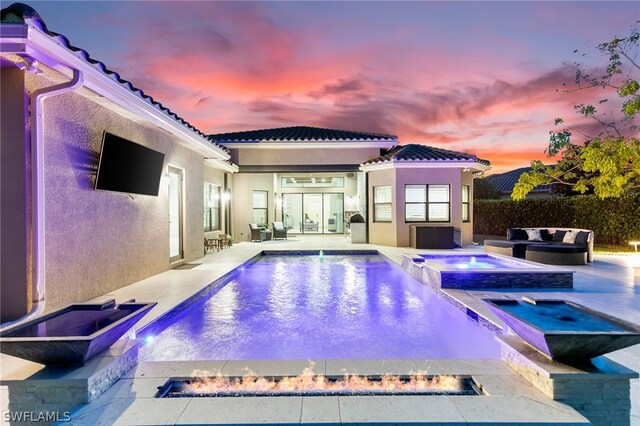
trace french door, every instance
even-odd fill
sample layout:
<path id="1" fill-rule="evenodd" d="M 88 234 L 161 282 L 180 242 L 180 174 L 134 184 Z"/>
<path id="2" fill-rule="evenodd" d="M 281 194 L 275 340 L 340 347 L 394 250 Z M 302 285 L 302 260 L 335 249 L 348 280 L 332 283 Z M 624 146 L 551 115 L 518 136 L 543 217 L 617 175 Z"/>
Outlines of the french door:
<path id="1" fill-rule="evenodd" d="M 283 194 L 283 218 L 284 226 L 292 233 L 315 234 L 322 234 L 343 233 L 344 193 L 296 193 L 294 194 Z"/>

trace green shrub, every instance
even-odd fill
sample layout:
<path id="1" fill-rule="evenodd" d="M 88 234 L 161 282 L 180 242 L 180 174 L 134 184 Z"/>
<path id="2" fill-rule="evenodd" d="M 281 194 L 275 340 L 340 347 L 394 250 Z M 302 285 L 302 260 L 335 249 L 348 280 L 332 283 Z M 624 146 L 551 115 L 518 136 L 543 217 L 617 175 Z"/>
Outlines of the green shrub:
<path id="1" fill-rule="evenodd" d="M 561 198 L 550 198 L 526 199 L 521 201 L 501 200 L 474 200 L 474 234 L 505 235 L 508 227 L 560 227 L 589 229 L 593 231 L 597 242 L 603 243 L 618 244 L 640 239 L 640 193 L 635 193 L 616 198 L 609 198 L 602 200 L 594 196 L 580 196 Z"/>

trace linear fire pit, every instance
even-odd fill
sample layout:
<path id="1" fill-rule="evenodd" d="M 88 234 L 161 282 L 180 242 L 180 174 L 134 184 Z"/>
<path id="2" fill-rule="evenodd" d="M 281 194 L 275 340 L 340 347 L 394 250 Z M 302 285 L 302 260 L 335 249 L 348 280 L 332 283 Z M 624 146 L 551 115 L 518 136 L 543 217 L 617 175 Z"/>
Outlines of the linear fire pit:
<path id="1" fill-rule="evenodd" d="M 249 389 L 242 386 L 245 379 L 215 378 L 218 384 L 208 387 L 206 379 L 198 378 L 171 378 L 163 386 L 159 386 L 155 398 L 232 397 L 299 396 L 363 396 L 392 395 L 396 396 L 417 395 L 443 396 L 454 395 L 476 396 L 483 394 L 470 377 L 447 378 L 447 384 L 450 384 L 450 388 L 429 387 L 421 388 L 409 379 L 394 377 L 395 389 L 387 385 L 385 377 L 380 378 L 356 377 L 349 378 L 359 383 L 366 383 L 367 388 L 348 388 L 338 384 L 344 379 L 337 379 L 321 378 L 322 386 L 310 386 L 303 388 L 287 388 L 289 381 L 298 379 L 298 377 L 260 378 L 251 378 L 251 383 L 256 385 L 248 385 Z M 436 376 L 424 377 L 426 382 L 436 383 L 440 382 L 440 377 Z M 221 387 L 220 380 L 225 382 Z"/>

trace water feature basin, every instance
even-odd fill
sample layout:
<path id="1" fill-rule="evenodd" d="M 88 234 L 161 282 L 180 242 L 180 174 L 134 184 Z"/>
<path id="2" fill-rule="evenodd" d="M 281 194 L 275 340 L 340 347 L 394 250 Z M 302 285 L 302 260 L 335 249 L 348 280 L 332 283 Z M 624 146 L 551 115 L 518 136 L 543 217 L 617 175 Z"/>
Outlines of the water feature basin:
<path id="1" fill-rule="evenodd" d="M 157 303 L 136 303 L 132 301 L 116 305 L 115 300 L 110 300 L 100 304 L 74 304 L 19 325 L 0 331 L 0 352 L 42 364 L 72 365 L 83 364 L 100 353 L 106 350 L 136 324 Z"/>
<path id="2" fill-rule="evenodd" d="M 633 324 L 569 301 L 550 299 L 545 300 L 526 297 L 521 300 L 501 299 L 482 299 L 509 328 L 529 344 L 550 358 L 568 363 L 582 363 L 592 358 L 617 350 L 640 343 L 640 326 Z"/>

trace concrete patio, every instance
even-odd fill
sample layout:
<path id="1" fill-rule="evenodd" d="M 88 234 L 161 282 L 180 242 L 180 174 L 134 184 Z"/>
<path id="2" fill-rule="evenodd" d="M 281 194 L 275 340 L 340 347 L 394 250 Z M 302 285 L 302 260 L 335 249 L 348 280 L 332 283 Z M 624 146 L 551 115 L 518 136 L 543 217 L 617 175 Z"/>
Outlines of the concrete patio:
<path id="1" fill-rule="evenodd" d="M 197 368 L 213 371 L 220 369 L 225 375 L 249 365 L 257 374 L 300 374 L 307 361 L 274 361 L 263 363 L 236 361 L 204 362 L 142 362 L 99 398 L 71 413 L 72 424 L 172 424 L 212 422 L 233 423 L 269 421 L 279 423 L 322 422 L 449 422 L 453 424 L 471 424 L 479 421 L 510 424 L 535 420 L 542 424 L 587 424 L 581 415 L 569 407 L 547 398 L 499 360 L 486 362 L 409 360 L 403 361 L 348 361 L 318 360 L 316 373 L 340 372 L 343 368 L 365 374 L 381 374 L 386 372 L 405 374 L 418 366 L 427 367 L 429 374 L 467 374 L 479 378 L 490 397 L 419 397 L 422 411 L 408 410 L 402 404 L 415 405 L 415 401 L 390 397 L 376 397 L 373 404 L 370 397 L 319 397 L 238 399 L 228 398 L 215 401 L 193 398 L 153 399 L 156 389 L 170 377 L 188 376 Z M 241 242 L 228 249 L 206 255 L 197 261 L 198 265 L 190 269 L 174 269 L 105 295 L 95 300 L 114 298 L 119 302 L 133 298 L 139 301 L 157 301 L 158 305 L 138 324 L 141 328 L 208 285 L 264 250 L 285 250 L 374 249 L 399 264 L 403 253 L 415 254 L 424 250 L 347 243 L 342 236 L 295 236 L 285 240 L 257 243 Z M 516 298 L 526 295 L 568 299 L 640 325 L 640 285 L 634 285 L 633 271 L 629 266 L 632 256 L 596 255 L 594 264 L 570 267 L 576 271 L 573 289 L 499 292 L 482 291 L 444 290 L 453 300 L 494 321 L 500 321 L 481 303 L 480 298 L 506 294 Z M 41 370 L 42 366 L 2 355 L 2 380 L 28 377 Z M 606 356 L 634 371 L 640 372 L 640 344 Z M 631 425 L 640 425 L 640 381 L 636 379 L 631 382 Z M 2 387 L 3 414 L 8 410 L 6 388 Z M 482 252 L 481 245 L 464 249 Z"/>

